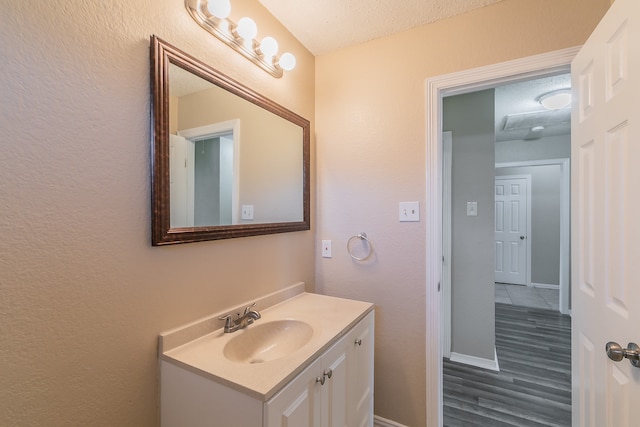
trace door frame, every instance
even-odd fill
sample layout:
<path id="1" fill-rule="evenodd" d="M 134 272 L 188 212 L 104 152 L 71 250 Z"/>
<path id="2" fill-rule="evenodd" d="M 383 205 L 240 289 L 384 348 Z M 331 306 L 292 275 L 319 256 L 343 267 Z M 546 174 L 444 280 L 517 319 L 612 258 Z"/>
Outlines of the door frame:
<path id="1" fill-rule="evenodd" d="M 452 324 L 451 313 L 451 302 L 452 294 L 451 289 L 452 229 L 451 212 L 452 214 L 451 204 L 452 190 L 451 186 L 452 178 L 452 131 L 447 131 L 443 133 L 442 145 L 443 167 L 442 171 L 443 175 L 442 194 L 442 230 L 443 234 L 442 279 L 441 293 L 442 315 L 442 327 L 443 331 L 441 335 L 442 357 L 451 358 L 451 328 Z"/>
<path id="2" fill-rule="evenodd" d="M 559 264 L 560 268 L 559 277 L 559 309 L 562 314 L 571 315 L 570 304 L 570 187 L 571 179 L 570 158 L 558 158 L 552 159 L 536 160 L 513 162 L 496 163 L 496 168 L 519 167 L 529 167 L 555 165 L 559 165 L 561 177 L 560 192 L 560 257 Z M 531 278 L 529 273 L 527 285 L 532 285 Z"/>
<path id="3" fill-rule="evenodd" d="M 240 198 L 239 194 L 240 184 L 240 119 L 232 119 L 225 121 L 211 124 L 198 127 L 181 130 L 176 134 L 193 143 L 198 139 L 214 137 L 232 133 L 233 147 L 233 159 L 232 206 L 232 224 L 241 224 Z M 193 163 L 195 154 L 191 152 L 189 161 Z"/>
<path id="4" fill-rule="evenodd" d="M 442 103 L 443 97 L 472 92 L 489 88 L 505 83 L 512 83 L 553 74 L 570 72 L 571 62 L 579 50 L 579 46 L 454 73 L 428 78 L 425 83 L 426 97 L 426 206 L 427 218 L 426 265 L 426 290 L 427 308 L 425 312 L 426 334 L 426 395 L 427 425 L 442 426 L 442 407 L 443 401 L 442 382 L 441 313 L 441 297 L 440 293 L 442 269 Z"/>
<path id="5" fill-rule="evenodd" d="M 526 226 L 526 238 L 525 244 L 526 248 L 525 273 L 525 285 L 530 287 L 532 283 L 531 278 L 531 239 L 532 231 L 531 233 L 532 215 L 532 177 L 529 173 L 525 175 L 502 175 L 494 177 L 494 181 L 501 179 L 522 179 L 526 180 L 527 187 L 526 200 L 527 205 L 526 210 L 526 217 L 527 221 Z M 494 169 L 498 167 L 497 163 L 494 167 Z"/>

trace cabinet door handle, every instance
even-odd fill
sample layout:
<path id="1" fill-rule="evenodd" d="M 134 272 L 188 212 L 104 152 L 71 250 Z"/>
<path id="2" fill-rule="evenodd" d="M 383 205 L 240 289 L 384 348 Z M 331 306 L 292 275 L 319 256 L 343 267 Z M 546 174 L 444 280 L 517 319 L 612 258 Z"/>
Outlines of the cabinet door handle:
<path id="1" fill-rule="evenodd" d="M 356 345 L 361 346 L 362 344 L 362 340 L 360 339 L 356 339 L 355 342 Z"/>
<path id="2" fill-rule="evenodd" d="M 323 376 L 325 376 L 329 378 L 329 380 L 332 376 L 332 369 L 329 369 L 324 371 Z"/>
<path id="3" fill-rule="evenodd" d="M 322 376 L 318 376 L 316 379 L 316 383 L 318 383 L 318 382 L 322 385 L 324 385 L 325 381 L 325 379 L 324 375 Z"/>

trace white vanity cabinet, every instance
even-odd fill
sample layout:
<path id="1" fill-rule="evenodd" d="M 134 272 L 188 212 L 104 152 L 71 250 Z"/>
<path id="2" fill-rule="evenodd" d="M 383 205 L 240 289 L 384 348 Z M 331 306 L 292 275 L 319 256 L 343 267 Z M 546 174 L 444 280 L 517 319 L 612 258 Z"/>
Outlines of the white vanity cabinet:
<path id="1" fill-rule="evenodd" d="M 358 427 L 373 426 L 373 311 L 335 344 L 265 404 L 264 418 L 266 427 L 284 427 L 288 426 L 313 427 Z"/>
<path id="2" fill-rule="evenodd" d="M 366 302 L 304 292 L 305 283 L 300 283 L 254 300 L 261 313 L 260 320 L 234 333 L 225 333 L 220 315 L 239 312 L 254 302 L 208 316 L 160 334 L 158 347 L 160 367 L 160 418 L 162 427 L 373 427 L 374 305 Z"/>
<path id="3" fill-rule="evenodd" d="M 231 426 L 264 427 L 373 427 L 373 349 L 374 311 L 370 312 L 336 342 L 312 361 L 306 368 L 266 400 L 244 393 L 230 384 L 226 385 L 201 375 L 188 367 L 161 360 L 161 427 L 227 427 Z"/>

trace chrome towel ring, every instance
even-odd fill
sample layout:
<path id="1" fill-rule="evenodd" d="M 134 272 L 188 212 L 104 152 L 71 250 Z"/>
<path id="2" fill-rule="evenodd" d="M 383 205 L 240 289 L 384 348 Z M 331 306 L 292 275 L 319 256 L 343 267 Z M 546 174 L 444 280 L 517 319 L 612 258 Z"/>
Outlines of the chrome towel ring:
<path id="1" fill-rule="evenodd" d="M 347 243 L 347 250 L 349 254 L 354 260 L 359 261 L 363 261 L 370 257 L 373 251 L 373 245 L 367 237 L 366 232 L 361 232 L 354 236 L 349 239 Z M 352 247 L 352 243 L 354 239 L 358 239 L 363 242 L 365 242 L 368 249 L 367 253 L 363 257 L 359 257 L 353 254 Z"/>

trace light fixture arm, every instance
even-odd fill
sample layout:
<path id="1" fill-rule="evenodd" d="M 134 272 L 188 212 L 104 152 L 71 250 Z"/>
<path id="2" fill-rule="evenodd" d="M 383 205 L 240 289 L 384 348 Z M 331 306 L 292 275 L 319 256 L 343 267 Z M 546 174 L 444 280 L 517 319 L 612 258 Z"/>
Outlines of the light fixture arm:
<path id="1" fill-rule="evenodd" d="M 237 25 L 232 21 L 227 18 L 217 18 L 210 13 L 207 4 L 209 0 L 185 0 L 185 6 L 190 15 L 200 26 L 233 49 L 274 77 L 280 79 L 283 75 L 283 68 L 278 65 L 279 58 L 275 56 L 269 57 L 264 55 L 259 48 L 260 44 L 253 39 L 249 43 L 245 43 L 245 40 L 236 33 Z"/>

